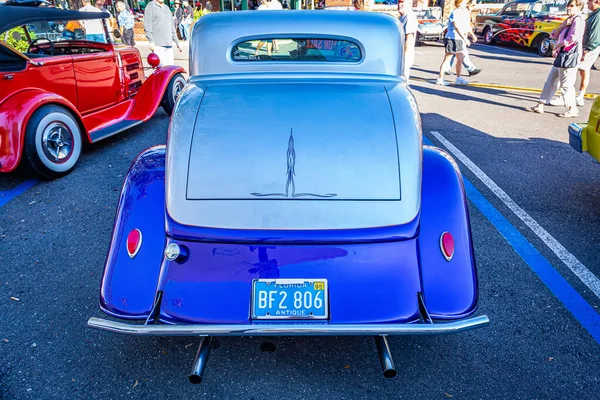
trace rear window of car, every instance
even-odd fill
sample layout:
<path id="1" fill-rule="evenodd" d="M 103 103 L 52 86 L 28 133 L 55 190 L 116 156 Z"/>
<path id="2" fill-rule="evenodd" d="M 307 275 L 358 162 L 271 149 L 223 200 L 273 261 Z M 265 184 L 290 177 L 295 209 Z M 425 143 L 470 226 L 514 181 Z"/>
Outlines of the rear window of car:
<path id="1" fill-rule="evenodd" d="M 360 48 L 358 44 L 348 40 L 325 38 L 267 38 L 248 40 L 238 43 L 232 50 L 231 57 L 233 61 L 243 62 L 274 61 L 305 62 L 346 62 L 355 63 L 361 61 L 363 56 Z"/>

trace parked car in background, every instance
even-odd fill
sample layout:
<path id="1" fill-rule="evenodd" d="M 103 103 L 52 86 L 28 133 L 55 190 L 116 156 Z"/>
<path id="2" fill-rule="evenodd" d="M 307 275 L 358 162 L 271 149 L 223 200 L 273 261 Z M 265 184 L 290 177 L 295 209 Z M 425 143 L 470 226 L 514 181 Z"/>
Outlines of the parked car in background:
<path id="1" fill-rule="evenodd" d="M 47 7 L 33 7 L 25 1 L 16 5 L 0 4 L 0 172 L 10 172 L 20 165 L 37 175 L 47 178 L 56 178 L 71 172 L 80 157 L 83 143 L 93 143 L 137 125 L 151 118 L 161 104 L 168 114 L 172 112 L 176 99 L 186 83 L 182 68 L 174 66 L 158 67 L 146 78 L 140 54 L 136 47 L 116 46 L 110 42 L 107 26 L 102 18 L 109 17 L 107 13 L 86 13 Z M 103 34 L 86 35 L 85 25 L 92 22 L 103 28 Z M 157 67 L 156 54 L 152 63 Z"/>
<path id="2" fill-rule="evenodd" d="M 121 334 L 200 337 L 200 345 L 189 380 L 200 384 L 213 336 L 243 336 L 361 335 L 374 336 L 385 377 L 396 375 L 386 335 L 455 333 L 488 325 L 487 316 L 472 317 L 478 305 L 478 283 L 466 199 L 460 170 L 450 155 L 439 148 L 423 146 L 420 115 L 417 104 L 403 77 L 401 27 L 396 18 L 380 13 L 325 11 L 273 11 L 266 13 L 210 13 L 195 24 L 190 52 L 190 81 L 182 93 L 171 120 L 167 145 L 150 148 L 134 161 L 125 179 L 100 290 L 100 309 L 124 322 L 91 317 L 88 326 Z M 277 40 L 279 52 L 271 52 L 264 44 Z M 319 108 L 293 107 L 311 104 Z"/>
<path id="3" fill-rule="evenodd" d="M 444 25 L 442 22 L 442 9 L 439 7 L 426 7 L 422 8 L 413 8 L 413 12 L 416 14 L 418 21 L 418 26 L 416 38 L 417 43 L 421 43 L 425 41 L 436 41 L 443 39 Z"/>
<path id="4" fill-rule="evenodd" d="M 483 37 L 483 42 L 492 45 L 499 41 L 516 43 L 520 45 L 535 48 L 541 56 L 551 56 L 553 43 L 550 38 L 550 33 L 561 24 L 567 16 L 566 9 L 566 2 L 559 0 L 519 0 L 506 4 L 498 13 L 476 16 L 475 32 Z"/>
<path id="5" fill-rule="evenodd" d="M 569 142 L 572 147 L 579 152 L 587 152 L 594 158 L 600 162 L 600 97 L 597 97 L 591 109 L 587 123 L 574 123 L 570 125 L 568 129 L 569 137 Z"/>

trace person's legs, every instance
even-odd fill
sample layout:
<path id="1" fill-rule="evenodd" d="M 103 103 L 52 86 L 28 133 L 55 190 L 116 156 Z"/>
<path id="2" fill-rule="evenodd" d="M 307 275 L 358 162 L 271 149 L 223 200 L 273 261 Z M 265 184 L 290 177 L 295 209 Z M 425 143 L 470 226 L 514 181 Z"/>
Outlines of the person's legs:
<path id="1" fill-rule="evenodd" d="M 255 54 L 253 55 L 257 56 L 259 51 L 265 43 L 266 42 L 260 41 L 259 40 L 259 44 L 258 42 L 255 52 Z"/>
<path id="2" fill-rule="evenodd" d="M 133 32 L 133 30 L 131 29 L 125 29 L 123 30 L 122 41 L 124 45 L 133 46 L 132 42 L 133 38 L 132 36 Z"/>
<path id="3" fill-rule="evenodd" d="M 188 23 L 184 23 L 183 27 L 185 32 L 186 40 L 189 40 L 190 38 L 190 24 Z"/>
<path id="4" fill-rule="evenodd" d="M 404 62 L 404 66 L 403 71 L 408 84 L 409 81 L 411 69 L 414 63 L 414 52 L 409 52 L 405 55 Z"/>
<path id="5" fill-rule="evenodd" d="M 568 111 L 560 115 L 566 117 L 576 116 L 578 115 L 578 111 L 576 103 L 575 90 L 575 86 L 577 75 L 577 68 L 571 68 L 567 69 L 563 68 L 559 68 L 560 86 L 560 91 L 564 99 L 565 104 L 568 108 Z"/>
<path id="6" fill-rule="evenodd" d="M 550 70 L 546 80 L 541 94 L 539 99 L 540 103 L 548 104 L 552 99 L 558 88 L 560 83 L 559 74 L 559 68 L 552 66 L 551 70 Z"/>
<path id="7" fill-rule="evenodd" d="M 133 28 L 131 28 L 127 30 L 129 32 L 130 44 L 133 48 L 134 47 L 136 46 L 135 37 L 135 33 Z"/>
<path id="8" fill-rule="evenodd" d="M 579 72 L 581 79 L 579 87 L 579 93 L 577 97 L 577 101 L 581 103 L 583 102 L 586 91 L 590 81 L 590 69 L 580 69 Z"/>
<path id="9" fill-rule="evenodd" d="M 462 52 L 458 52 L 457 54 L 456 52 L 456 73 L 457 79 L 461 77 L 463 62 L 464 58 L 464 54 Z"/>
<path id="10" fill-rule="evenodd" d="M 470 72 L 476 69 L 477 69 L 470 59 L 469 54 L 467 49 L 465 48 L 462 53 L 463 53 L 463 65 L 466 69 L 466 70 Z"/>
<path id="11" fill-rule="evenodd" d="M 584 96 L 590 81 L 590 72 L 591 68 L 594 64 L 600 54 L 600 47 L 592 51 L 587 53 L 585 57 L 580 63 L 578 67 L 581 78 L 579 89 L 579 95 L 577 96 L 577 100 L 580 104 L 583 103 Z"/>
<path id="12" fill-rule="evenodd" d="M 267 40 L 267 53 L 270 57 L 272 55 L 273 43 L 273 41 L 271 40 Z"/>
<path id="13" fill-rule="evenodd" d="M 550 70 L 546 80 L 541 94 L 537 104 L 532 107 L 526 107 L 525 110 L 533 112 L 542 113 L 544 112 L 544 105 L 549 104 L 557 90 L 559 85 L 559 68 L 552 66 L 551 70 Z"/>
<path id="14" fill-rule="evenodd" d="M 440 67 L 439 78 L 441 80 L 443 79 L 444 71 L 448 70 L 448 66 L 452 57 L 455 56 L 453 55 L 455 54 L 446 52 L 444 58 Z"/>
<path id="15" fill-rule="evenodd" d="M 449 75 L 450 74 L 456 60 L 456 58 L 454 54 L 452 54 L 452 56 L 450 60 L 449 67 L 445 72 L 445 73 Z"/>

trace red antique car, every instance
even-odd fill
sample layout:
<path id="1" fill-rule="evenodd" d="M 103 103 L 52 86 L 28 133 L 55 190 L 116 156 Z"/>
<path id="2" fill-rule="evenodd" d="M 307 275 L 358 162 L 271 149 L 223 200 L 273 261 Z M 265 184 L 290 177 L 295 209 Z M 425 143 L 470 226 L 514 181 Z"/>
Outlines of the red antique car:
<path id="1" fill-rule="evenodd" d="M 99 12 L 80 12 L 33 5 L 41 2 L 14 2 L 0 6 L 0 172 L 10 172 L 20 164 L 35 174 L 50 179 L 65 175 L 74 168 L 80 156 L 83 143 L 93 143 L 144 122 L 151 118 L 161 104 L 167 113 L 171 114 L 177 98 L 186 83 L 181 66 L 160 66 L 156 54 L 148 58 L 154 70 L 150 76 L 145 77 L 141 56 L 137 48 L 111 44 L 106 24 L 102 18 L 109 18 L 110 14 Z"/>

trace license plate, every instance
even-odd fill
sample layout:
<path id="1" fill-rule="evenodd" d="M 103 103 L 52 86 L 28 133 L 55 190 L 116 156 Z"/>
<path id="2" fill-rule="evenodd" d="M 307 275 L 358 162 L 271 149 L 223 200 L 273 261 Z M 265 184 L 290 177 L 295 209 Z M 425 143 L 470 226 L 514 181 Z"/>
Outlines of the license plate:
<path id="1" fill-rule="evenodd" d="M 252 319 L 328 319 L 328 287 L 326 279 L 255 279 L 253 283 L 252 296 Z"/>

